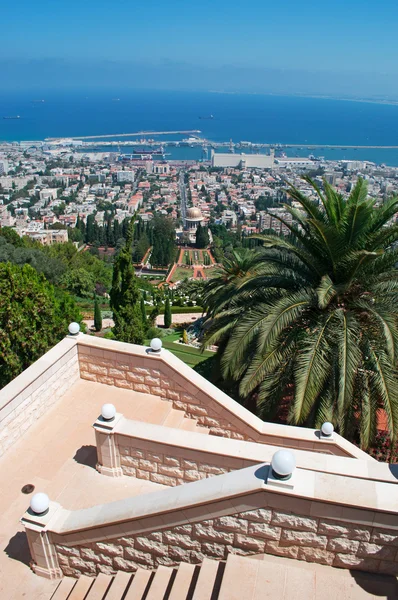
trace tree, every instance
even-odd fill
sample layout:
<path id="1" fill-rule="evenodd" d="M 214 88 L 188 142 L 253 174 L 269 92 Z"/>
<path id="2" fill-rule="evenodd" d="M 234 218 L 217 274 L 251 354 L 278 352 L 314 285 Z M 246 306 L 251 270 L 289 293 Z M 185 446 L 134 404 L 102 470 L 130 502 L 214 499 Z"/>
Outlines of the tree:
<path id="1" fill-rule="evenodd" d="M 152 234 L 153 232 L 153 246 L 150 260 L 152 265 L 161 266 L 165 266 L 174 261 L 176 244 L 175 246 L 175 234 L 174 223 L 170 218 L 162 217 L 155 217 L 153 220 Z"/>
<path id="2" fill-rule="evenodd" d="M 143 322 L 145 324 L 147 320 L 146 310 L 144 296 L 141 296 L 140 304 L 140 308 Z"/>
<path id="3" fill-rule="evenodd" d="M 113 332 L 117 340 L 131 343 L 142 344 L 144 340 L 144 326 L 140 306 L 138 301 L 140 294 L 137 278 L 135 274 L 132 259 L 132 245 L 134 229 L 134 221 L 132 218 L 126 233 L 126 242 L 116 259 L 114 265 L 112 286 L 110 296 L 110 305 L 113 312 L 113 317 L 115 324 Z"/>
<path id="4" fill-rule="evenodd" d="M 97 295 L 95 295 L 94 302 L 94 327 L 97 332 L 100 332 L 102 329 L 102 317 Z"/>
<path id="5" fill-rule="evenodd" d="M 311 179 L 305 178 L 319 199 L 313 201 L 292 186 L 288 192 L 299 208 L 284 207 L 294 220 L 292 224 L 281 217 L 277 217 L 290 232 L 288 239 L 275 233 L 257 236 L 263 243 L 263 248 L 237 250 L 225 261 L 220 275 L 206 283 L 204 297 L 210 323 L 205 344 L 218 343 L 223 376 L 238 381 L 240 394 L 246 403 L 255 398 L 259 415 L 267 419 L 287 408 L 289 423 L 318 427 L 325 421 L 330 420 L 342 435 L 360 442 L 361 448 L 367 448 L 375 438 L 378 414 L 384 409 L 391 439 L 396 440 L 398 432 L 398 398 L 397 373 L 398 331 L 397 316 L 398 286 L 396 265 L 398 260 L 398 225 L 389 223 L 398 209 L 398 198 L 392 199 L 380 207 L 367 197 L 367 183 L 360 178 L 347 200 L 324 180 L 322 192 Z"/>
<path id="6" fill-rule="evenodd" d="M 172 323 L 172 314 L 170 302 L 169 298 L 167 298 L 166 301 L 165 305 L 164 318 L 164 324 L 166 328 L 170 328 L 170 327 Z"/>
<path id="7" fill-rule="evenodd" d="M 60 280 L 60 284 L 64 286 L 70 292 L 80 297 L 92 297 L 95 287 L 95 280 L 93 274 L 82 268 L 73 268 L 65 273 Z"/>
<path id="8" fill-rule="evenodd" d="M 196 247 L 201 249 L 207 247 L 209 243 L 209 238 L 208 231 L 206 227 L 202 227 L 200 223 L 199 222 L 196 232 Z"/>
<path id="9" fill-rule="evenodd" d="M 0 271 L 0 387 L 5 385 L 25 369 L 65 336 L 67 332 L 68 324 L 72 321 L 80 322 L 82 318 L 72 298 L 61 291 L 55 289 L 45 278 L 29 265 L 20 266 L 9 263 L 1 263 Z"/>

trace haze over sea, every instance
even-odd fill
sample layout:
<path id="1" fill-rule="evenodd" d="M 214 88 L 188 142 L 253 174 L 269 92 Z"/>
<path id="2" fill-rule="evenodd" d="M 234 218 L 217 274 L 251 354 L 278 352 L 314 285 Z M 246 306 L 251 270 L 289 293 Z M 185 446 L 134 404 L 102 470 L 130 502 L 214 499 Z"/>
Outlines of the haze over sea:
<path id="1" fill-rule="evenodd" d="M 357 159 L 398 166 L 398 150 L 367 149 L 363 150 L 307 150 L 305 144 L 378 145 L 398 145 L 398 105 L 306 97 L 192 92 L 146 91 L 74 91 L 58 93 L 34 92 L 3 93 L 0 98 L 0 141 L 42 140 L 48 137 L 62 137 L 109 134 L 147 130 L 201 130 L 203 137 L 215 141 L 244 141 L 303 145 L 302 149 L 286 150 L 288 155 L 308 156 L 312 154 L 330 159 Z M 201 150 L 189 148 L 168 148 L 169 158 L 200 158 Z M 20 120 L 5 120 L 1 117 L 20 115 Z M 181 139 L 182 136 L 172 135 L 160 139 Z M 213 114 L 215 119 L 198 119 Z M 44 103 L 33 102 L 43 99 Z"/>

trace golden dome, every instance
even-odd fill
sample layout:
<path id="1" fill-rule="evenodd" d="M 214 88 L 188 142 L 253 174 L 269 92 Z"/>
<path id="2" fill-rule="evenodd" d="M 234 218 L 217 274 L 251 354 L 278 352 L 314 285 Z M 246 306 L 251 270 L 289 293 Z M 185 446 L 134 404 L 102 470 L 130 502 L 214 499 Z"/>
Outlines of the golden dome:
<path id="1" fill-rule="evenodd" d="M 186 219 L 202 219 L 202 215 L 201 211 L 197 208 L 189 208 L 187 211 Z"/>

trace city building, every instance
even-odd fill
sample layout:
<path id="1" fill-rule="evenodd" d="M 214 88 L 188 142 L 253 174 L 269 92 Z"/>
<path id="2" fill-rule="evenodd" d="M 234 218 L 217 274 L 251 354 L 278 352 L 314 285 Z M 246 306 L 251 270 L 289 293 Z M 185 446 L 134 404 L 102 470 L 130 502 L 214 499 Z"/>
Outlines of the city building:
<path id="1" fill-rule="evenodd" d="M 230 167 L 246 169 L 244 168 L 271 169 L 274 165 L 274 150 L 271 149 L 269 155 L 261 154 L 246 154 L 242 153 L 238 154 L 230 153 L 217 153 L 212 150 L 211 159 L 212 167 Z"/>
<path id="2" fill-rule="evenodd" d="M 68 242 L 68 234 L 67 230 L 62 229 L 58 230 L 46 230 L 42 229 L 38 230 L 34 230 L 27 228 L 22 228 L 17 230 L 17 233 L 22 237 L 27 236 L 34 240 L 39 242 L 44 245 L 52 245 L 56 243 L 64 243 Z"/>
<path id="3" fill-rule="evenodd" d="M 133 183 L 134 181 L 134 171 L 121 170 L 123 171 L 117 171 L 117 181 L 120 183 L 124 182 L 128 182 Z"/>
<path id="4" fill-rule="evenodd" d="M 7 175 L 9 166 L 7 161 L 3 159 L 0 159 L 0 176 L 3 175 Z"/>

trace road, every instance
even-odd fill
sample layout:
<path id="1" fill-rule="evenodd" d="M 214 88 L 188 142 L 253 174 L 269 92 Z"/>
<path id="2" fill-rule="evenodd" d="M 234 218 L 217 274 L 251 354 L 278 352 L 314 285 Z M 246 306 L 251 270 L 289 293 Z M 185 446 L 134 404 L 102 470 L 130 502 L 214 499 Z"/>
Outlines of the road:
<path id="1" fill-rule="evenodd" d="M 184 222 L 186 217 L 187 203 L 187 194 L 186 187 L 184 179 L 185 173 L 185 171 L 181 170 L 180 173 L 179 182 L 179 186 L 181 202 L 181 216 Z"/>

